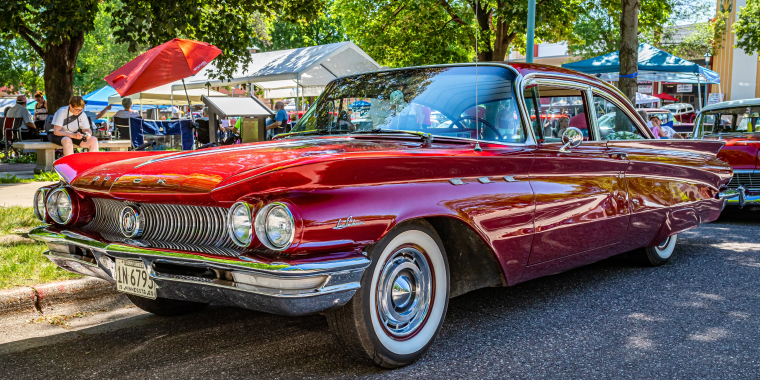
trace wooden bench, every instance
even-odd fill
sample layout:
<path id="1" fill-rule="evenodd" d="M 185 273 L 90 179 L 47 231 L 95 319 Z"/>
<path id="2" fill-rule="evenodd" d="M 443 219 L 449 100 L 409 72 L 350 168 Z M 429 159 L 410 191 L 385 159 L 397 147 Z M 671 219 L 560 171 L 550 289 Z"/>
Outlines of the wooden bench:
<path id="1" fill-rule="evenodd" d="M 44 171 L 52 171 L 55 158 L 55 149 L 62 149 L 61 146 L 48 142 L 43 142 L 39 141 L 33 142 L 21 142 L 13 143 L 13 147 L 20 150 L 35 150 L 37 155 L 37 165 L 34 170 L 34 173 L 38 174 Z M 99 147 L 112 151 L 127 151 L 131 146 L 130 140 L 107 140 L 105 141 L 98 141 Z M 80 146 L 74 145 L 75 149 Z"/>

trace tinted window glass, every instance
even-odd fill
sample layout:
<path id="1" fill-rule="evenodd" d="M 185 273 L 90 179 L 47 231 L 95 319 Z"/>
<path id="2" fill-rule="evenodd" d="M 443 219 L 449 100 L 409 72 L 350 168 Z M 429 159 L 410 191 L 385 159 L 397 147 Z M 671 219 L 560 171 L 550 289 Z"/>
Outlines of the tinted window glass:
<path id="1" fill-rule="evenodd" d="M 637 128 L 632 120 L 618 107 L 613 103 L 608 101 L 602 97 L 594 96 L 595 111 L 602 140 L 621 140 L 642 139 L 644 138 Z"/>
<path id="2" fill-rule="evenodd" d="M 752 107 L 741 107 L 711 111 L 703 112 L 699 121 L 699 125 L 702 135 L 718 134 L 723 133 L 756 133 L 760 132 L 757 124 L 760 119 L 760 107 L 756 106 Z"/>
<path id="3" fill-rule="evenodd" d="M 294 128 L 293 132 L 317 131 L 326 134 L 368 131 L 376 129 L 389 130 L 420 131 L 438 136 L 474 138 L 502 142 L 525 142 L 525 132 L 521 122 L 514 94 L 514 74 L 506 68 L 480 65 L 477 69 L 477 93 L 474 66 L 398 70 L 339 78 L 330 83 L 321 97 L 309 110 Z M 365 110 L 360 118 L 353 117 L 355 113 L 350 106 L 356 103 L 364 105 Z"/>
<path id="4" fill-rule="evenodd" d="M 537 98 L 537 85 L 529 88 L 524 91 L 524 97 L 531 123 L 535 136 L 539 139 L 543 138 L 541 127 L 541 122 L 538 109 L 539 109 Z"/>
<path id="5" fill-rule="evenodd" d="M 583 94 L 580 90 L 576 90 L 557 88 L 540 88 L 541 120 L 543 127 L 543 134 L 547 141 L 559 140 L 567 127 L 575 127 L 581 130 L 586 141 L 589 137 L 589 132 L 586 112 L 583 99 Z M 559 93 L 553 97 L 552 92 Z"/>

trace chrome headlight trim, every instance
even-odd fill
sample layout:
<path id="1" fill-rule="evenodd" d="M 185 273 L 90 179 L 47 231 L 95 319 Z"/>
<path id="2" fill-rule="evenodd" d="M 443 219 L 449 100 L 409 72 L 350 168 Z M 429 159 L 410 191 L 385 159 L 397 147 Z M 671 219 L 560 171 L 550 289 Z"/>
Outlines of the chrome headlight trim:
<path id="1" fill-rule="evenodd" d="M 274 202 L 269 204 L 268 204 L 258 211 L 254 223 L 256 235 L 263 244 L 270 249 L 277 251 L 283 251 L 291 246 L 295 236 L 295 221 L 292 213 L 286 204 L 279 202 Z M 278 246 L 271 242 L 268 235 L 266 226 L 267 224 L 267 220 L 271 211 L 279 206 L 284 209 L 288 215 L 291 226 L 293 231 L 288 242 L 282 246 Z"/>
<path id="2" fill-rule="evenodd" d="M 46 222 L 47 209 L 45 199 L 50 189 L 44 188 L 39 188 L 35 193 L 33 200 L 33 209 L 36 217 L 42 222 Z M 39 202 L 40 198 L 42 200 L 41 211 L 39 208 Z"/>
<path id="3" fill-rule="evenodd" d="M 75 207 L 67 188 L 61 187 L 52 191 L 48 196 L 45 204 L 47 213 L 55 223 L 59 224 L 64 225 L 68 224 L 71 220 L 75 212 Z M 65 220 L 58 216 L 58 201 L 61 196 L 65 196 L 71 206 L 69 214 Z"/>
<path id="4" fill-rule="evenodd" d="M 244 202 L 236 202 L 230 209 L 227 216 L 227 229 L 230 237 L 233 242 L 237 245 L 241 247 L 248 247 L 251 243 L 254 234 L 253 227 L 253 222 L 251 212 L 251 206 Z M 247 241 L 240 241 L 235 233 L 235 227 L 233 224 L 233 215 L 235 211 L 238 207 L 244 207 L 248 216 L 248 219 L 251 225 L 249 228 L 249 232 Z"/>
<path id="5" fill-rule="evenodd" d="M 128 238 L 137 238 L 141 236 L 145 227 L 140 219 L 140 213 L 138 208 L 133 206 L 126 206 L 121 210 L 119 220 L 119 228 L 123 235 Z M 132 221 L 131 226 L 127 224 L 130 219 Z"/>

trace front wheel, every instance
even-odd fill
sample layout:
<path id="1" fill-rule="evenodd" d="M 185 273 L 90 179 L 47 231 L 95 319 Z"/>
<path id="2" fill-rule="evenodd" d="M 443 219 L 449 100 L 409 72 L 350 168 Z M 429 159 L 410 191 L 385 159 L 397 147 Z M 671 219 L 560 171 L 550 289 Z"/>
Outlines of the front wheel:
<path id="1" fill-rule="evenodd" d="M 372 262 L 365 272 L 361 282 L 362 287 L 345 306 L 327 314 L 329 326 L 350 354 L 370 360 L 381 367 L 395 368 L 410 364 L 422 357 L 432 344 L 443 322 L 447 310 L 449 294 L 449 271 L 447 258 L 440 238 L 430 224 L 424 221 L 415 221 L 396 228 L 370 249 L 368 253 Z"/>
<path id="2" fill-rule="evenodd" d="M 643 248 L 639 250 L 632 252 L 632 257 L 639 263 L 649 266 L 659 266 L 668 262 L 672 256 L 677 240 L 678 235 L 676 234 L 668 237 L 656 246 Z"/>

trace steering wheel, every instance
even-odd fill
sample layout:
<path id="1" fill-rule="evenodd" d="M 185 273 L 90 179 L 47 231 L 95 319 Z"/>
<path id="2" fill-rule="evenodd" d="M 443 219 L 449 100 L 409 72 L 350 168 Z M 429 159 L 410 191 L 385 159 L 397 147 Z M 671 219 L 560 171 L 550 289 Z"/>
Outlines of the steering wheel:
<path id="1" fill-rule="evenodd" d="M 503 140 L 503 138 L 496 127 L 491 124 L 487 121 L 481 118 L 477 118 L 473 116 L 463 116 L 458 119 L 453 123 L 459 125 L 460 125 L 460 121 L 467 120 L 475 120 L 476 122 L 476 131 L 477 129 L 477 122 L 479 121 L 481 122 L 491 129 L 497 136 L 499 140 Z"/>

